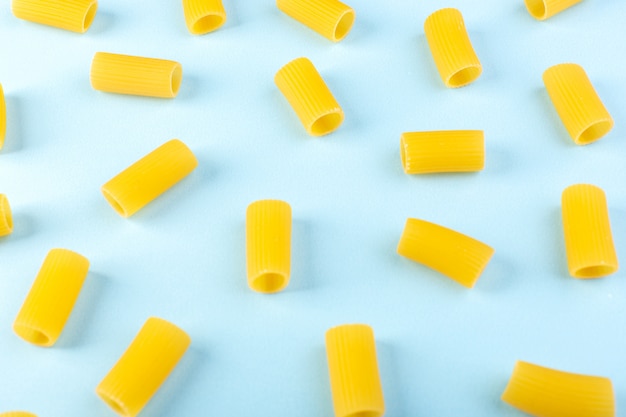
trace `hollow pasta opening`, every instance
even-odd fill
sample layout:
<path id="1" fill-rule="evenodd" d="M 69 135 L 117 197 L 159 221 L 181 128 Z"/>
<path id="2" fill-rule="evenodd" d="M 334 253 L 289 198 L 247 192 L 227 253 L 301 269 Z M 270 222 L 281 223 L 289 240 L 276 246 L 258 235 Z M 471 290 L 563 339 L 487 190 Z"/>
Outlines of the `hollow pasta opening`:
<path id="1" fill-rule="evenodd" d="M 525 2 L 527 9 L 532 16 L 537 19 L 542 20 L 546 18 L 546 9 L 545 0 L 525 0 Z"/>
<path id="2" fill-rule="evenodd" d="M 406 160 L 407 156 L 406 153 L 406 149 L 404 137 L 402 137 L 400 143 L 400 151 L 401 161 L 404 171 L 408 173 L 408 169 Z"/>
<path id="3" fill-rule="evenodd" d="M 471 83 L 479 77 L 482 71 L 481 66 L 472 66 L 463 69 L 457 72 L 450 77 L 448 81 L 448 86 L 455 88 L 461 87 Z"/>
<path id="4" fill-rule="evenodd" d="M 334 41 L 336 42 L 342 40 L 348 34 L 352 27 L 355 20 L 355 14 L 353 10 L 348 10 L 341 16 L 335 27 L 334 34 Z"/>
<path id="5" fill-rule="evenodd" d="M 19 335 L 23 339 L 33 344 L 41 346 L 49 346 L 52 344 L 49 337 L 43 332 L 28 326 L 16 324 L 14 328 L 15 333 Z"/>
<path id="6" fill-rule="evenodd" d="M 328 134 L 337 129 L 343 121 L 343 117 L 341 113 L 337 112 L 333 112 L 325 115 L 319 118 L 311 125 L 310 129 L 310 133 L 315 136 L 320 136 Z"/>
<path id="7" fill-rule="evenodd" d="M 287 285 L 287 280 L 285 276 L 281 274 L 277 273 L 266 273 L 260 275 L 254 279 L 251 285 L 255 291 L 266 293 L 278 292 L 283 289 Z"/>
<path id="8" fill-rule="evenodd" d="M 585 129 L 579 136 L 576 142 L 580 144 L 588 144 L 598 140 L 609 132 L 612 128 L 613 124 L 609 119 L 605 121 L 597 122 Z"/>
<path id="9" fill-rule="evenodd" d="M 225 20 L 223 15 L 212 14 L 203 17 L 197 20 L 193 25 L 193 30 L 194 34 L 205 34 L 213 31 L 219 28 L 223 24 Z"/>
<path id="10" fill-rule="evenodd" d="M 89 7 L 87 11 L 83 20 L 83 32 L 85 32 L 91 25 L 95 17 L 97 10 L 97 4 L 98 3 L 94 2 Z"/>
<path id="11" fill-rule="evenodd" d="M 576 271 L 575 272 L 574 276 L 578 278 L 599 278 L 613 273 L 616 271 L 616 267 L 608 265 L 596 265 L 593 266 L 582 268 Z"/>
<path id="12" fill-rule="evenodd" d="M 182 68 L 180 65 L 176 65 L 172 72 L 171 77 L 171 86 L 172 96 L 176 96 L 178 93 L 182 80 Z"/>
<path id="13" fill-rule="evenodd" d="M 111 398 L 106 394 L 101 392 L 97 392 L 101 399 L 118 414 L 124 416 L 130 416 L 130 414 L 122 404 L 115 400 Z"/>
<path id="14" fill-rule="evenodd" d="M 7 230 L 12 231 L 13 229 L 13 223 L 12 214 L 8 200 L 5 195 L 0 198 L 0 212 L 2 216 L 2 220 L 6 226 Z"/>
<path id="15" fill-rule="evenodd" d="M 126 210 L 123 206 L 108 190 L 102 189 L 102 192 L 104 196 L 107 201 L 114 209 L 117 213 L 124 217 L 128 217 L 128 214 Z"/>

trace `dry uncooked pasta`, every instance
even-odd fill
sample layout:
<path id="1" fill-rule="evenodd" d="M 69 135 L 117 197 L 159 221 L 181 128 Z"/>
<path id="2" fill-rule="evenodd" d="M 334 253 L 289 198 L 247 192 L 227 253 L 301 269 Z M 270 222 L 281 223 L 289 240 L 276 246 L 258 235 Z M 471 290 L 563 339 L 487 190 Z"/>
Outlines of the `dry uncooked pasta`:
<path id="1" fill-rule="evenodd" d="M 382 416 L 385 411 L 383 392 L 378 369 L 374 332 L 370 326 L 362 324 L 346 324 L 329 329 L 326 334 L 326 348 L 333 404 L 336 417 L 353 417 L 357 416 L 378 417 Z"/>
<path id="2" fill-rule="evenodd" d="M 525 4 L 528 11 L 533 17 L 539 20 L 544 20 L 582 1 L 583 0 L 525 0 Z"/>
<path id="3" fill-rule="evenodd" d="M 0 413 L 0 417 L 37 417 L 36 415 L 28 412 L 22 411 L 10 411 L 12 412 L 8 412 Z"/>
<path id="4" fill-rule="evenodd" d="M 96 0 L 13 0 L 12 5 L 12 12 L 18 18 L 75 32 L 82 33 L 86 32 L 92 23 L 97 11 L 98 4 Z"/>
<path id="5" fill-rule="evenodd" d="M 57 341 L 69 317 L 77 299 L 89 270 L 89 261 L 78 253 L 65 249 L 51 249 L 48 254 L 12 326 L 16 334 L 23 339 L 33 344 L 46 347 L 51 346 Z"/>
<path id="6" fill-rule="evenodd" d="M 185 353 L 191 342 L 190 337 L 181 329 L 168 321 L 158 318 L 152 317 L 147 320 L 125 352 L 114 366 L 96 388 L 97 395 L 118 414 L 124 417 L 134 417 L 143 409 L 172 371 Z"/>
<path id="7" fill-rule="evenodd" d="M 4 194 L 0 194 L 0 237 L 8 235 L 12 233 L 13 229 L 13 221 L 11 208 L 9 204 L 8 198 Z"/>
<path id="8" fill-rule="evenodd" d="M 276 0 L 277 7 L 286 14 L 317 32 L 331 41 L 336 42 L 340 41 L 348 34 L 352 27 L 355 19 L 355 12 L 351 7 L 337 0 Z"/>
<path id="9" fill-rule="evenodd" d="M 165 98 L 172 98 L 177 96 L 182 80 L 182 66 L 178 62 L 167 60 L 134 56 L 101 52 L 97 52 L 92 61 L 90 77 L 92 87 L 96 90 L 113 93 Z"/>
<path id="10" fill-rule="evenodd" d="M 190 33 L 197 35 L 205 34 L 216 30 L 222 26 L 226 21 L 226 12 L 221 0 L 182 0 L 185 19 L 187 27 Z"/>

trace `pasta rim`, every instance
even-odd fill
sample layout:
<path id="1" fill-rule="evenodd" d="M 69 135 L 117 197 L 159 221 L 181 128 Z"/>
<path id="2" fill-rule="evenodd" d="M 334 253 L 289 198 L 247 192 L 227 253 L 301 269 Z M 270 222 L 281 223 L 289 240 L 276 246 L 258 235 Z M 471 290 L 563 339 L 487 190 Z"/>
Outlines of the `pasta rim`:
<path id="1" fill-rule="evenodd" d="M 192 25 L 191 33 L 198 35 L 209 33 L 214 31 L 221 27 L 225 23 L 226 19 L 226 15 L 222 13 L 210 13 L 195 20 Z"/>
<path id="2" fill-rule="evenodd" d="M 5 194 L 0 194 L 0 236 L 5 236 L 13 232 L 13 218 L 11 208 L 8 199 Z"/>
<path id="3" fill-rule="evenodd" d="M 96 15 L 98 7 L 98 4 L 96 0 L 94 0 L 89 6 L 86 11 L 83 19 L 82 26 L 82 32 L 80 33 L 85 33 L 89 28 L 93 22 L 94 19 Z"/>
<path id="4" fill-rule="evenodd" d="M 311 124 L 307 129 L 313 136 L 323 136 L 333 132 L 333 131 L 337 130 L 342 123 L 344 119 L 344 114 L 341 108 L 337 108 L 329 111 L 327 113 L 320 116 L 315 120 Z"/>
<path id="5" fill-rule="evenodd" d="M 345 38 L 349 33 L 355 21 L 356 15 L 353 9 L 348 9 L 342 13 L 337 22 L 334 28 L 332 42 L 338 42 Z"/>

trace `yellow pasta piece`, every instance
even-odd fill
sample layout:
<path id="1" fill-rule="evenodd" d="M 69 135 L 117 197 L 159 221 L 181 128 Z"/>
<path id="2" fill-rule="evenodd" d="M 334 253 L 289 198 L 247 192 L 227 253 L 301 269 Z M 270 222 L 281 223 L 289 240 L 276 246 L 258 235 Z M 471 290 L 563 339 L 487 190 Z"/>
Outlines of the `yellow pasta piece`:
<path id="1" fill-rule="evenodd" d="M 147 320 L 123 355 L 96 388 L 97 395 L 118 414 L 125 417 L 134 417 L 140 412 L 153 396 L 175 367 L 186 351 L 192 341 L 187 333 L 170 322 L 159 318 L 152 317 Z"/>
<path id="2" fill-rule="evenodd" d="M 0 413 L 0 417 L 37 417 L 36 415 L 28 412 L 22 411 L 10 411 L 12 412 L 8 412 Z"/>
<path id="3" fill-rule="evenodd" d="M 408 218 L 397 248 L 398 254 L 425 265 L 443 274 L 469 288 L 473 287 L 494 253 L 491 247 L 479 241 L 455 231 L 423 220 Z"/>
<path id="4" fill-rule="evenodd" d="M 383 392 L 378 369 L 374 333 L 370 326 L 362 324 L 350 324 L 338 326 L 330 329 L 326 333 L 326 348 L 333 404 L 336 417 L 381 417 L 385 411 Z"/>
<path id="5" fill-rule="evenodd" d="M 129 217 L 173 186 L 194 170 L 198 162 L 191 150 L 182 142 L 176 138 L 165 143 L 130 166 L 102 186 L 102 193 L 111 206 L 123 217 Z"/>
<path id="6" fill-rule="evenodd" d="M 562 121 L 575 143 L 579 145 L 585 145 L 596 141 L 605 135 L 612 129 L 614 122 L 595 90 L 583 68 L 576 64 L 566 63 L 550 67 L 543 73 L 543 80 L 549 95 Z"/>
<path id="7" fill-rule="evenodd" d="M 13 229 L 13 223 L 12 214 L 8 199 L 5 194 L 0 194 L 0 237 L 8 235 L 12 233 Z"/>
<path id="8" fill-rule="evenodd" d="M 286 98 L 300 119 L 308 133 L 313 136 L 319 136 L 331 133 L 339 127 L 343 121 L 344 117 L 343 111 L 335 99 L 322 78 L 308 58 L 301 57 L 294 60 L 282 67 L 276 74 L 274 79 L 277 86 Z"/>
<path id="9" fill-rule="evenodd" d="M 271 293 L 280 291 L 288 285 L 290 276 L 291 238 L 292 217 L 291 208 L 288 203 L 278 200 L 259 200 L 249 205 L 246 214 L 246 229 L 247 273 L 249 287 L 256 292 Z"/>
<path id="10" fill-rule="evenodd" d="M 197 35 L 205 34 L 216 30 L 222 26 L 226 21 L 226 13 L 221 0 L 183 0 L 183 8 L 187 27 L 190 33 Z"/>
<path id="11" fill-rule="evenodd" d="M 90 75 L 92 87 L 96 90 L 113 93 L 165 98 L 172 98 L 177 96 L 182 80 L 182 66 L 178 62 L 167 60 L 117 54 L 97 52 L 93 58 Z"/>
<path id="12" fill-rule="evenodd" d="M 544 20 L 582 1 L 583 0 L 525 0 L 525 4 L 528 11 L 533 17 L 539 20 Z"/>
<path id="13" fill-rule="evenodd" d="M 453 88 L 461 87 L 471 83 L 477 79 L 482 72 L 482 66 L 472 46 L 460 11 L 453 8 L 445 8 L 432 13 L 426 20 L 424 25 L 425 35 L 439 73 L 446 87 Z"/>
<path id="14" fill-rule="evenodd" d="M 337 0 L 276 0 L 276 5 L 280 10 L 294 19 L 307 26 L 333 42 L 338 42 L 347 36 L 352 27 L 355 20 L 355 12 L 351 7 Z"/>
<path id="15" fill-rule="evenodd" d="M 6 107 L 3 88 L 0 83 L 0 150 L 4 145 L 5 138 L 6 134 Z"/>
<path id="16" fill-rule="evenodd" d="M 92 23 L 97 11 L 98 4 L 96 0 L 12 0 L 12 12 L 18 18 L 29 21 L 80 33 L 86 32 Z"/>
<path id="17" fill-rule="evenodd" d="M 53 345 L 60 335 L 69 317 L 80 292 L 89 269 L 89 261 L 81 255 L 66 249 L 52 249 L 48 254 L 23 304 L 13 325 L 13 329 L 17 335 L 26 341 L 36 345 L 48 347 Z"/>
<path id="18" fill-rule="evenodd" d="M 536 365 L 522 361 L 517 361 L 509 382 L 502 396 L 502 400 L 515 407 L 529 414 L 539 417 L 615 417 L 615 400 L 611 380 L 604 377 L 591 376 L 560 371 Z"/>
<path id="19" fill-rule="evenodd" d="M 447 172 L 467 172 L 484 170 L 485 157 L 484 132 L 479 130 L 459 130 L 453 131 L 406 132 L 401 135 L 400 149 L 401 159 L 404 170 L 407 174 L 421 174 Z"/>
<path id="20" fill-rule="evenodd" d="M 611 232 L 606 198 L 603 190 L 595 186 L 587 184 L 577 184 L 566 188 L 562 195 L 562 212 L 565 242 L 569 273 L 576 278 L 599 278 L 618 271 L 618 260 L 614 246 Z"/>

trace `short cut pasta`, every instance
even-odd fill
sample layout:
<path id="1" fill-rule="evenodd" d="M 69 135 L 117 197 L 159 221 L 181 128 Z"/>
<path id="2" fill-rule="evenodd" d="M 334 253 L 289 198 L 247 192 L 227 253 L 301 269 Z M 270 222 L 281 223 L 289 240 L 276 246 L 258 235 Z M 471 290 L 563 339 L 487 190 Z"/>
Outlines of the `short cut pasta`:
<path id="1" fill-rule="evenodd" d="M 13 220 L 11 208 L 8 199 L 5 194 L 0 194 L 0 237 L 7 236 L 13 232 Z"/>
<path id="2" fill-rule="evenodd" d="M 162 194 L 185 177 L 195 169 L 198 164 L 196 157 L 184 143 L 176 138 L 167 142 L 145 156 L 121 172 L 102 186 L 102 192 L 108 203 L 123 217 L 129 217 Z"/>
<path id="3" fill-rule="evenodd" d="M 181 64 L 175 61 L 101 52 L 97 52 L 92 61 L 90 76 L 91 85 L 96 90 L 112 93 L 153 97 L 164 98 L 173 98 L 177 96 L 182 80 L 183 74 Z"/>
<path id="4" fill-rule="evenodd" d="M 334 42 L 339 42 L 348 35 L 355 21 L 355 12 L 351 7 L 337 0 L 276 0 L 277 7 L 283 12 L 294 19 L 307 26 L 328 39 Z"/>
<path id="5" fill-rule="evenodd" d="M 445 8 L 432 13 L 426 20 L 424 24 L 425 35 L 440 76 L 446 87 L 457 88 L 470 84 L 478 78 L 482 72 L 482 66 L 471 44 L 461 12 L 453 8 Z"/>
<path id="6" fill-rule="evenodd" d="M 226 22 L 227 16 L 221 0 L 182 0 L 185 19 L 189 32 L 195 35 L 201 35 L 209 33 L 218 29 Z"/>
<path id="7" fill-rule="evenodd" d="M 96 0 L 12 0 L 12 12 L 17 18 L 37 23 L 55 27 L 79 33 L 83 33 L 87 31 L 94 19 L 97 11 L 98 4 Z"/>
<path id="8" fill-rule="evenodd" d="M 344 114 L 342 109 L 332 94 L 324 81 L 309 59 L 302 57 L 289 62 L 276 73 L 274 80 L 276 85 L 283 94 L 294 110 L 308 133 L 313 136 L 319 136 L 328 134 L 336 130 L 343 122 Z"/>
<path id="9" fill-rule="evenodd" d="M 611 380 L 605 377 L 591 376 L 560 371 L 522 361 L 517 361 L 508 384 L 501 398 L 505 402 L 528 414 L 539 417 L 554 417 L 558 416 L 577 417 L 615 417 L 615 400 Z"/>
<path id="10" fill-rule="evenodd" d="M 545 20 L 566 9 L 582 1 L 583 0 L 525 0 L 525 4 L 528 11 L 533 17 L 539 20 Z"/>
<path id="11" fill-rule="evenodd" d="M 26 341 L 39 346 L 48 347 L 55 344 L 67 321 L 78 297 L 89 270 L 89 261 L 83 256 L 75 252 L 65 249 L 51 249 L 48 254 L 13 324 L 13 329 L 17 335 Z"/>
<path id="12" fill-rule="evenodd" d="M 151 317 L 145 323 L 122 356 L 96 388 L 97 395 L 118 414 L 124 417 L 134 417 L 143 409 L 172 371 L 183 356 L 192 341 L 187 333 L 175 325 L 163 319 Z"/>
<path id="13" fill-rule="evenodd" d="M 570 136 L 577 145 L 585 145 L 596 141 L 604 136 L 612 129 L 614 121 L 602 102 L 583 68 L 576 64 L 566 63 L 553 66 L 547 69 L 543 75 L 544 84 L 554 106 Z"/>

